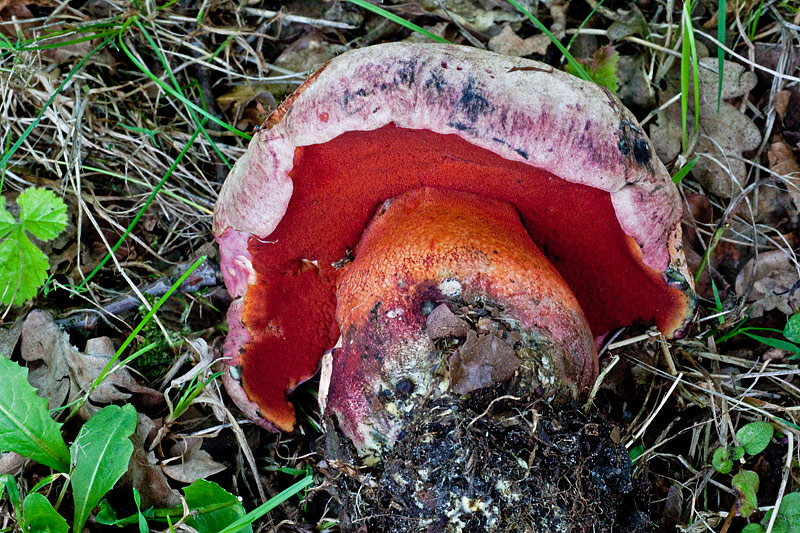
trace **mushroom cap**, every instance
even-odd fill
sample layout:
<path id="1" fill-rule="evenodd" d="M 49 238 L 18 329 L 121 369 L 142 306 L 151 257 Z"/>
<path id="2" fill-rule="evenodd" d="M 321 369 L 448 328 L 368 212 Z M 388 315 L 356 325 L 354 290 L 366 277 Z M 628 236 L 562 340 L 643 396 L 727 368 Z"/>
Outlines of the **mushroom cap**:
<path id="1" fill-rule="evenodd" d="M 295 414 L 285 395 L 316 371 L 322 353 L 334 346 L 340 334 L 334 316 L 336 265 L 358 242 L 362 230 L 380 203 L 408 189 L 427 185 L 484 195 L 514 204 L 533 239 L 568 282 L 586 314 L 595 337 L 632 322 L 655 322 L 667 336 L 680 336 L 687 327 L 694 312 L 693 288 L 680 245 L 681 200 L 665 169 L 631 113 L 609 91 L 537 62 L 460 46 L 393 43 L 347 52 L 325 65 L 272 113 L 224 184 L 215 208 L 214 231 L 220 245 L 223 275 L 231 295 L 244 301 L 229 310 L 230 336 L 225 348 L 229 367 L 241 366 L 245 392 L 232 394 L 237 403 L 265 427 L 291 429 Z M 229 390 L 238 385 L 229 377 Z"/>

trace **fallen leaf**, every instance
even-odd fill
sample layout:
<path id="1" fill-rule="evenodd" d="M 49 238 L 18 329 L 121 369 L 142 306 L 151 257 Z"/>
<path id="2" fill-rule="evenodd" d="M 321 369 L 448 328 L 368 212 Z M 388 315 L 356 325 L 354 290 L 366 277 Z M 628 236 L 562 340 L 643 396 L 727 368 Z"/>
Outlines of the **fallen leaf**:
<path id="1" fill-rule="evenodd" d="M 338 54 L 344 52 L 347 48 L 343 45 L 329 43 L 321 33 L 311 32 L 301 37 L 286 47 L 278 57 L 273 61 L 274 65 L 289 71 L 299 73 L 315 70 Z M 269 90 L 276 99 L 281 99 L 289 92 L 296 88 L 298 84 L 280 83 L 273 83 L 269 85 Z M 268 74 L 272 76 L 284 76 L 286 72 L 273 70 Z M 303 81 L 299 77 L 297 81 Z"/>
<path id="2" fill-rule="evenodd" d="M 417 4 L 423 8 L 426 15 L 436 15 L 447 21 L 452 20 L 458 21 L 461 25 L 478 32 L 483 32 L 502 22 L 517 22 L 523 20 L 524 16 L 508 3 L 504 2 L 483 2 L 479 0 L 419 0 Z"/>
<path id="3" fill-rule="evenodd" d="M 430 314 L 427 318 L 426 325 L 426 330 L 429 337 L 433 340 L 450 336 L 453 337 L 465 337 L 470 330 L 468 323 L 454 315 L 446 304 L 439 304 Z"/>
<path id="4" fill-rule="evenodd" d="M 723 101 L 717 101 L 718 81 L 716 74 L 706 68 L 700 68 L 699 84 L 700 88 L 699 127 L 700 135 L 693 151 L 701 156 L 691 173 L 708 193 L 723 198 L 731 198 L 742 190 L 748 172 L 742 153 L 756 148 L 761 144 L 761 131 L 744 113 L 723 99 L 742 97 L 754 87 L 757 81 L 755 75 L 737 63 L 729 61 L 725 63 L 722 93 Z M 680 111 L 676 105 L 660 114 L 657 123 L 651 129 L 651 137 L 658 154 L 664 161 L 673 161 L 681 151 L 680 141 L 682 134 Z M 704 58 L 699 60 L 700 64 L 716 69 L 716 58 Z M 694 114 L 690 113 L 687 122 L 689 134 L 693 133 Z M 674 89 L 662 95 L 662 101 L 675 94 Z M 694 99 L 690 96 L 690 108 Z"/>
<path id="5" fill-rule="evenodd" d="M 180 497 L 178 492 L 170 487 L 169 483 L 156 458 L 155 453 L 145 449 L 148 436 L 156 427 L 155 422 L 141 412 L 137 414 L 137 429 L 131 438 L 134 448 L 127 471 L 120 481 L 127 486 L 136 488 L 142 497 L 141 506 L 146 509 L 152 506 L 164 508 L 180 505 Z"/>
<path id="6" fill-rule="evenodd" d="M 213 460 L 209 453 L 201 449 L 202 438 L 188 438 L 172 446 L 171 453 L 177 460 L 163 466 L 164 473 L 171 478 L 180 482 L 190 484 L 199 479 L 203 479 L 225 470 L 226 466 Z"/>
<path id="7" fill-rule="evenodd" d="M 499 34 L 491 38 L 488 43 L 488 48 L 492 51 L 505 55 L 519 57 L 528 56 L 535 53 L 544 56 L 551 41 L 546 35 L 540 34 L 523 39 L 516 34 L 509 24 L 505 24 Z"/>
<path id="8" fill-rule="evenodd" d="M 70 344 L 69 336 L 58 327 L 49 312 L 34 310 L 28 316 L 23 324 L 21 338 L 21 356 L 28 362 L 40 362 L 39 366 L 30 371 L 29 382 L 38 389 L 38 395 L 50 399 L 50 408 L 56 408 L 75 400 L 88 390 L 104 368 L 115 352 L 111 339 L 103 338 L 92 339 L 87 344 L 87 353 L 83 354 Z M 108 375 L 105 379 L 91 394 L 81 410 L 81 416 L 88 419 L 98 408 L 91 404 L 105 404 L 115 401 L 130 399 L 132 392 L 148 393 L 152 390 L 138 384 L 124 367 Z"/>
<path id="9" fill-rule="evenodd" d="M 18 343 L 22 330 L 23 320 L 19 320 L 13 324 L 11 328 L 0 328 L 0 355 L 10 359 Z"/>
<path id="10" fill-rule="evenodd" d="M 753 303 L 753 310 L 750 316 L 756 318 L 762 316 L 764 312 L 776 309 L 787 315 L 791 315 L 800 310 L 800 276 L 798 272 L 798 266 L 792 259 L 788 253 L 782 250 L 775 250 L 769 252 L 761 253 L 756 257 L 752 258 L 739 273 L 736 280 L 735 289 L 738 296 L 743 297 L 748 288 L 752 286 L 747 299 L 748 303 Z"/>
<path id="11" fill-rule="evenodd" d="M 784 178 L 787 192 L 793 203 L 796 210 L 800 210 L 800 168 L 791 147 L 781 139 L 771 144 L 767 154 L 769 162 L 769 168 L 776 174 Z"/>
<path id="12" fill-rule="evenodd" d="M 517 357 L 512 347 L 494 334 L 490 334 L 479 337 L 474 332 L 470 331 L 464 344 L 450 359 L 451 390 L 457 394 L 465 394 L 478 389 L 491 386 L 509 379 L 519 367 L 521 363 Z"/>

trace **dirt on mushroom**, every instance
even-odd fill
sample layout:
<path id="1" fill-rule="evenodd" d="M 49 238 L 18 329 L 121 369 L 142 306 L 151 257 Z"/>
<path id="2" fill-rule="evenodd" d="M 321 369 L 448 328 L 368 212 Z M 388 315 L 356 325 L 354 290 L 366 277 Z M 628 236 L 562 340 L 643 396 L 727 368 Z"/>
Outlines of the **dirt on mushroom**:
<path id="1" fill-rule="evenodd" d="M 403 413 L 405 430 L 379 464 L 364 468 L 355 458 L 357 454 L 332 419 L 320 454 L 326 457 L 320 467 L 330 480 L 329 491 L 337 503 L 343 531 L 383 531 L 394 533 L 417 531 L 491 532 L 510 531 L 575 532 L 591 527 L 591 531 L 635 533 L 652 531 L 646 487 L 632 478 L 629 452 L 612 438 L 612 428 L 599 414 L 586 415 L 572 402 L 553 402 L 524 386 L 525 376 L 519 375 L 474 389 L 469 395 L 430 396 L 422 401 L 408 401 L 414 390 L 402 379 L 396 388 L 382 395 L 382 401 Z M 495 339 L 524 358 L 525 349 L 518 334 L 496 319 L 497 306 L 451 302 L 463 323 L 472 325 L 467 336 Z M 450 335 L 439 338 L 436 345 L 441 362 L 438 388 L 452 386 L 453 356 L 462 348 L 458 339 Z"/>

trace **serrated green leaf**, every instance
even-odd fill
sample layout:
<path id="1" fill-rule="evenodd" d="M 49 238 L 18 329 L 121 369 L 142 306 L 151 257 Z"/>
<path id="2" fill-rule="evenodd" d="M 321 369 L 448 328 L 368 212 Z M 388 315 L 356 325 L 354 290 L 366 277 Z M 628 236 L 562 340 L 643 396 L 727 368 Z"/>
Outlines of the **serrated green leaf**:
<path id="1" fill-rule="evenodd" d="M 759 524 L 756 523 L 752 523 L 747 525 L 742 529 L 741 533 L 763 533 L 764 531 L 763 527 Z M 773 533 L 778 533 L 774 528 L 773 529 Z"/>
<path id="2" fill-rule="evenodd" d="M 27 378 L 28 370 L 0 355 L 0 376 L 3 376 L 3 385 L 0 389 L 0 451 L 12 451 L 61 472 L 67 472 L 69 468 L 69 453 L 60 431 L 61 424 L 57 423 L 50 417 L 46 399 L 37 396 L 35 388 L 29 384 Z"/>
<path id="3" fill-rule="evenodd" d="M 783 331 L 783 334 L 786 339 L 794 343 L 800 343 L 800 313 L 797 313 L 788 318 L 787 323 Z"/>
<path id="4" fill-rule="evenodd" d="M 70 448 L 70 454 L 74 468 L 72 476 L 73 496 L 75 507 L 73 531 L 80 532 L 93 509 L 126 471 L 133 451 L 133 445 L 129 437 L 135 432 L 137 419 L 136 410 L 132 405 L 128 404 L 122 407 L 111 405 L 104 407 L 84 424 L 78 436 Z"/>
<path id="5" fill-rule="evenodd" d="M 47 256 L 30 241 L 21 226 L 17 226 L 0 245 L 0 292 L 3 304 L 8 305 L 12 302 L 19 305 L 25 301 L 34 297 L 38 288 L 47 280 L 47 271 L 49 267 Z"/>
<path id="6" fill-rule="evenodd" d="M 34 493 L 27 496 L 23 504 L 23 514 L 29 533 L 65 533 L 69 531 L 69 526 L 65 519 L 54 509 L 52 505 L 46 497 L 38 493 Z"/>
<path id="7" fill-rule="evenodd" d="M 183 489 L 187 505 L 192 512 L 192 516 L 186 520 L 187 524 L 194 528 L 200 533 L 217 533 L 233 522 L 245 515 L 245 511 L 239 499 L 215 483 L 203 480 L 197 480 L 189 486 Z M 242 532 L 252 532 L 252 527 L 248 525 L 238 530 Z"/>
<path id="8" fill-rule="evenodd" d="M 763 451 L 769 444 L 774 432 L 772 425 L 766 422 L 751 422 L 739 429 L 735 436 L 746 453 L 750 455 L 755 455 Z"/>
<path id="9" fill-rule="evenodd" d="M 20 220 L 25 229 L 41 240 L 46 241 L 53 239 L 65 228 L 67 223 L 66 206 L 62 199 L 56 197 L 53 191 L 43 188 L 31 187 L 22 192 L 17 199 L 17 204 L 21 207 Z"/>
<path id="10" fill-rule="evenodd" d="M 747 470 L 742 470 L 735 475 L 732 480 L 732 486 L 737 492 L 738 497 L 737 501 L 737 505 L 740 515 L 747 518 L 757 507 L 757 493 L 760 481 L 758 476 L 755 472 Z"/>
<path id="11" fill-rule="evenodd" d="M 712 456 L 712 465 L 716 471 L 722 474 L 729 474 L 733 465 L 728 449 L 723 447 L 720 447 L 715 450 Z"/>
<path id="12" fill-rule="evenodd" d="M 16 222 L 11 214 L 7 211 L 6 207 L 6 201 L 4 196 L 0 196 L 0 238 L 4 237 L 16 226 Z"/>

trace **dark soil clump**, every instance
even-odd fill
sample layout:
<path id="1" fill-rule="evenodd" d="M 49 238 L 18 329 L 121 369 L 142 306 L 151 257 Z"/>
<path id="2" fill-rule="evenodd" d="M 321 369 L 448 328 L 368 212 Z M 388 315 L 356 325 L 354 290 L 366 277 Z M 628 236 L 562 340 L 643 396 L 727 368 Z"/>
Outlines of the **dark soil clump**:
<path id="1" fill-rule="evenodd" d="M 407 431 L 384 458 L 382 465 L 370 468 L 353 467 L 345 460 L 331 460 L 331 466 L 340 473 L 334 480 L 334 497 L 342 503 L 340 518 L 343 531 L 428 532 L 544 531 L 549 532 L 646 532 L 651 530 L 645 493 L 631 477 L 631 466 L 627 449 L 612 441 L 610 426 L 599 416 L 585 416 L 573 406 L 553 408 L 542 398 L 526 403 L 504 395 L 499 384 L 465 400 L 453 398 L 430 403 L 415 416 Z"/>

